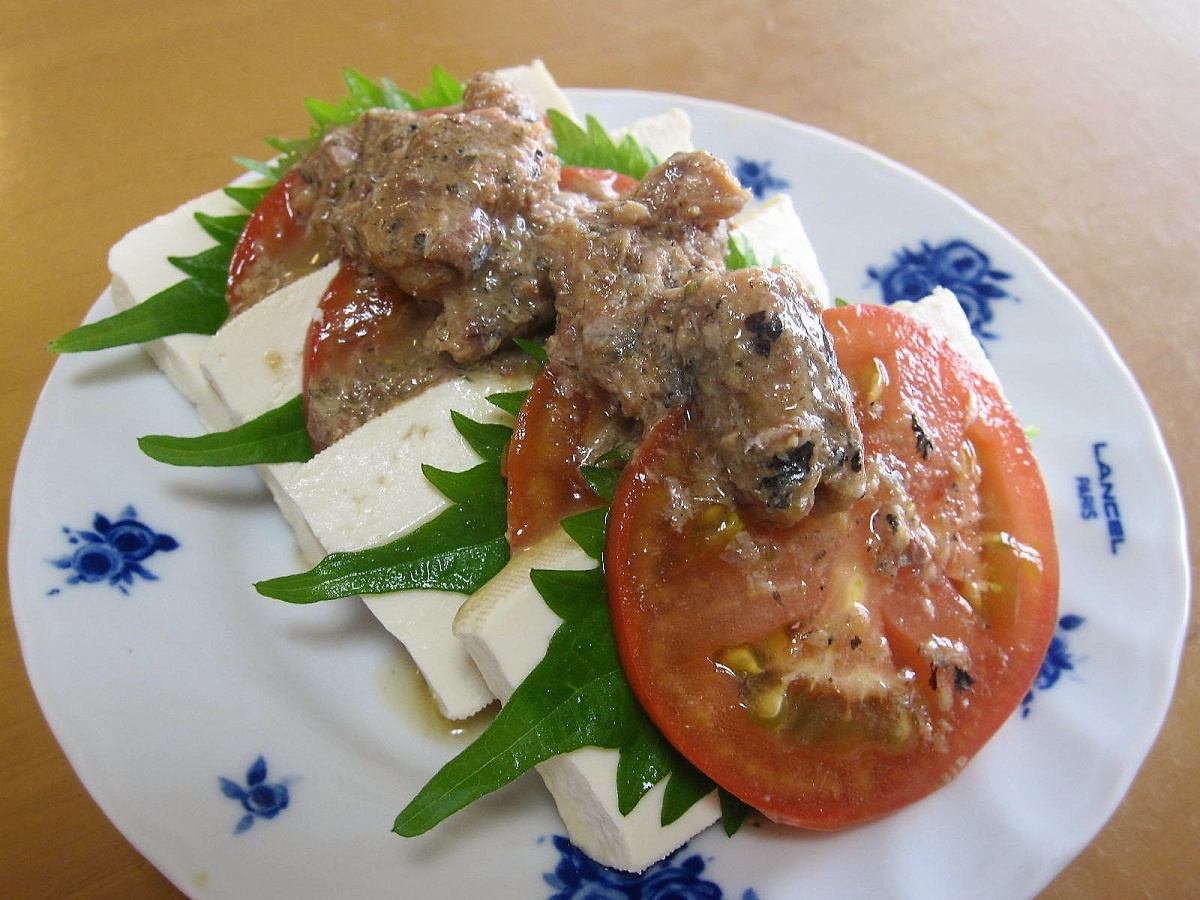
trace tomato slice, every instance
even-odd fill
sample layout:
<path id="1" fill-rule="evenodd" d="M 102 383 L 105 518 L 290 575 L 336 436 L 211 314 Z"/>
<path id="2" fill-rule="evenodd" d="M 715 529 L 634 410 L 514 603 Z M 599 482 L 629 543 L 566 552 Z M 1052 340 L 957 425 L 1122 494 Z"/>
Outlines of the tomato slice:
<path id="1" fill-rule="evenodd" d="M 584 194 L 596 200 L 608 200 L 628 197 L 638 187 L 639 181 L 631 176 L 607 169 L 575 166 L 563 166 L 560 173 L 559 186 L 561 190 Z"/>
<path id="2" fill-rule="evenodd" d="M 307 225 L 313 199 L 302 178 L 294 170 L 281 177 L 254 209 L 234 248 L 227 284 L 227 302 L 233 316 L 269 294 L 302 276 L 319 268 L 333 258 L 332 250 L 320 239 L 309 235 Z"/>
<path id="3" fill-rule="evenodd" d="M 1044 658 L 1056 621 L 1058 562 L 1048 498 L 1025 434 L 1002 396 L 969 362 L 925 326 L 887 307 L 852 306 L 826 312 L 825 321 L 855 395 L 873 487 L 849 509 L 823 503 L 795 527 L 773 529 L 742 518 L 715 485 L 692 483 L 690 459 L 703 452 L 687 412 L 677 410 L 648 436 L 622 475 L 610 516 L 605 561 L 614 630 L 627 675 L 638 698 L 669 741 L 716 782 L 778 823 L 829 830 L 877 818 L 929 794 L 955 775 L 1021 703 Z"/>
<path id="4" fill-rule="evenodd" d="M 303 369 L 303 389 L 309 434 L 315 450 L 320 450 L 394 404 L 400 398 L 445 376 L 450 365 L 421 341 L 438 311 L 402 292 L 390 279 L 350 260 L 345 260 L 325 291 L 307 335 Z"/>
<path id="5" fill-rule="evenodd" d="M 505 462 L 508 491 L 508 540 L 514 550 L 528 546 L 549 533 L 567 516 L 598 507 L 602 502 L 581 474 L 580 468 L 611 447 L 619 427 L 613 412 L 599 394 L 568 390 L 550 369 L 545 369 L 535 381 L 519 413 Z"/>

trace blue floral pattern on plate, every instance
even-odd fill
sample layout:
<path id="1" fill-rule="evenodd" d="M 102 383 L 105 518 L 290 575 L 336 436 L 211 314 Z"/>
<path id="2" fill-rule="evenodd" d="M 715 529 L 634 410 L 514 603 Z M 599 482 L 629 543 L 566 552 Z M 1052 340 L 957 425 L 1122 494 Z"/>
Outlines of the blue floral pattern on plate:
<path id="1" fill-rule="evenodd" d="M 591 859 L 576 847 L 565 836 L 553 836 L 553 844 L 560 854 L 560 859 L 554 871 L 544 876 L 546 882 L 556 891 L 548 900 L 669 900 L 722 900 L 725 894 L 719 885 L 702 877 L 706 864 L 704 858 L 698 854 L 684 855 L 685 847 L 641 873 L 630 873 L 602 866 Z M 739 900 L 757 900 L 757 893 L 752 889 L 746 889 Z"/>
<path id="2" fill-rule="evenodd" d="M 1085 617 L 1073 614 L 1066 614 L 1059 619 L 1056 630 L 1033 686 L 1022 701 L 1021 714 L 1023 718 L 1030 715 L 1035 692 L 1048 690 L 1056 685 L 1064 672 L 1073 671 L 1077 661 L 1068 648 L 1068 634 L 1085 623 Z"/>
<path id="3" fill-rule="evenodd" d="M 772 163 L 768 160 L 758 161 L 745 158 L 738 156 L 734 169 L 734 175 L 745 188 L 751 191 L 756 199 L 762 199 L 770 192 L 782 190 L 790 186 L 788 181 L 775 175 L 771 170 Z"/>
<path id="4" fill-rule="evenodd" d="M 52 565 L 69 572 L 66 580 L 69 585 L 105 582 L 127 595 L 136 577 L 147 580 L 158 580 L 145 566 L 144 561 L 155 553 L 172 551 L 180 545 L 170 534 L 155 531 L 139 519 L 133 506 L 125 506 L 115 521 L 100 513 L 95 513 L 90 530 L 63 528 L 68 543 L 76 548 L 66 556 L 50 560 Z M 57 587 L 49 593 L 59 593 Z"/>
<path id="5" fill-rule="evenodd" d="M 218 779 L 221 791 L 228 798 L 239 801 L 244 811 L 235 828 L 235 833 L 240 834 L 248 830 L 257 819 L 272 819 L 289 806 L 290 792 L 286 781 L 269 782 L 267 764 L 261 754 L 251 765 L 245 774 L 245 785 L 224 777 Z"/>
<path id="6" fill-rule="evenodd" d="M 989 329 L 994 318 L 993 301 L 1014 298 L 999 284 L 1011 278 L 1010 274 L 993 267 L 989 256 L 973 244 L 963 239 L 952 239 L 936 245 L 924 242 L 915 250 L 906 247 L 894 254 L 893 262 L 882 268 L 869 267 L 866 274 L 879 283 L 885 304 L 890 304 L 901 300 L 916 301 L 926 296 L 936 287 L 941 286 L 954 292 L 965 312 L 974 334 L 981 339 L 995 339 L 999 336 Z"/>

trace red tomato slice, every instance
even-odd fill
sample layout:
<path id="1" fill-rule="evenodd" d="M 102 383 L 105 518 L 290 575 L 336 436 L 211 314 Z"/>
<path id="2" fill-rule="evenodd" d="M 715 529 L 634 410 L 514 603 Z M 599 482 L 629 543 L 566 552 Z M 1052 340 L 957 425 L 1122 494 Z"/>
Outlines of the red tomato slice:
<path id="1" fill-rule="evenodd" d="M 580 468 L 599 452 L 596 445 L 603 435 L 611 434 L 612 414 L 598 395 L 568 392 L 550 370 L 546 369 L 535 381 L 519 413 L 505 462 L 508 491 L 508 536 L 510 545 L 515 549 L 527 546 L 549 533 L 567 516 L 600 506 L 602 502 L 580 473 Z"/>
<path id="2" fill-rule="evenodd" d="M 639 181 L 631 176 L 626 175 L 607 169 L 572 166 L 562 166 L 559 183 L 559 189 L 584 194 L 597 200 L 615 199 L 628 197 L 637 188 Z"/>
<path id="3" fill-rule="evenodd" d="M 320 241 L 309 236 L 306 228 L 312 201 L 300 176 L 293 170 L 282 177 L 256 206 L 234 248 L 227 284 L 227 300 L 231 313 L 235 315 L 275 290 L 316 269 L 332 259 L 332 251 Z"/>
<path id="4" fill-rule="evenodd" d="M 605 559 L 614 631 L 631 686 L 666 738 L 713 780 L 775 821 L 815 829 L 841 828 L 886 814 L 929 794 L 954 776 L 1019 705 L 1039 670 L 1056 622 L 1058 562 L 1050 508 L 1037 465 L 1019 422 L 994 386 L 928 328 L 887 307 L 855 306 L 828 311 L 824 318 L 855 394 L 873 488 L 850 509 L 821 504 L 796 527 L 774 530 L 742 519 L 711 484 L 691 484 L 689 458 L 703 451 L 686 413 L 679 411 L 653 430 L 625 470 L 613 503 Z"/>
<path id="5" fill-rule="evenodd" d="M 421 339 L 437 313 L 401 291 L 390 279 L 359 267 L 352 261 L 345 261 L 323 295 L 307 335 L 303 372 L 303 386 L 309 433 L 315 449 L 319 451 L 359 425 L 389 408 L 402 396 L 445 375 L 449 365 L 434 352 L 425 348 Z"/>

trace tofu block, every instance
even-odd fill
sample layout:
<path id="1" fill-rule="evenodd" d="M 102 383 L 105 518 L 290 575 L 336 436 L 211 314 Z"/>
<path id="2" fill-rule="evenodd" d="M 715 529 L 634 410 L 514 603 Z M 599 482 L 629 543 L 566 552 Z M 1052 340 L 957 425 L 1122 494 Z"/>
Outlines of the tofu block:
<path id="1" fill-rule="evenodd" d="M 512 85 L 518 90 L 531 96 L 539 110 L 544 111 L 554 109 L 575 120 L 579 119 L 570 101 L 563 92 L 542 60 L 536 59 L 529 64 L 496 70 L 495 74 Z"/>
<path id="2" fill-rule="evenodd" d="M 301 394 L 303 383 L 303 355 L 308 329 L 323 294 L 339 267 L 339 263 L 333 263 L 303 277 L 270 295 L 227 322 L 209 341 L 200 358 L 201 369 L 222 400 L 235 423 L 243 423 L 279 406 Z"/>
<path id="3" fill-rule="evenodd" d="M 640 871 L 666 856 L 720 817 L 720 808 L 715 793 L 697 803 L 682 817 L 666 827 L 659 822 L 664 784 L 656 785 L 626 817 L 617 809 L 616 774 L 619 755 L 615 750 L 588 747 L 543 762 L 536 768 L 554 799 L 572 842 L 598 863 L 628 871 Z M 561 623 L 540 597 L 529 578 L 530 569 L 587 569 L 597 565 L 562 530 L 514 556 L 505 569 L 461 607 L 453 629 L 471 654 L 490 689 L 505 703 L 519 684 L 542 659 L 551 636 Z"/>
<path id="4" fill-rule="evenodd" d="M 686 112 L 678 108 L 672 108 L 668 112 L 655 116 L 640 119 L 623 128 L 617 129 L 612 133 L 614 140 L 619 141 L 626 135 L 632 135 L 638 142 L 651 151 L 659 161 L 663 161 L 676 152 L 689 152 L 694 149 L 691 137 L 692 127 L 690 118 Z"/>
<path id="5" fill-rule="evenodd" d="M 219 189 L 195 199 L 134 229 L 111 248 L 108 261 L 111 278 L 110 291 L 117 310 L 125 310 L 186 279 L 185 275 L 168 261 L 169 256 L 190 256 L 213 246 L 215 242 L 194 219 L 197 211 L 216 216 L 229 216 L 246 212 Z M 180 334 L 145 343 L 144 348 L 180 394 L 193 404 L 203 425 L 209 430 L 224 430 L 232 424 L 224 407 L 204 377 L 198 360 L 210 339 L 205 335 Z"/>

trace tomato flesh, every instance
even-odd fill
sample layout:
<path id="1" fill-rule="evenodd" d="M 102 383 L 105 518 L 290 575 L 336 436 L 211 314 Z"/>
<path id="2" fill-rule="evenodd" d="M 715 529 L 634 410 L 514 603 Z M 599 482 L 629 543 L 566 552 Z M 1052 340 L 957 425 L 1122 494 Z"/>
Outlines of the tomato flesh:
<path id="1" fill-rule="evenodd" d="M 613 433 L 614 419 L 611 411 L 598 395 L 567 390 L 551 370 L 546 369 L 536 379 L 520 411 L 505 461 L 505 472 L 508 483 L 508 539 L 514 550 L 528 546 L 549 533 L 567 516 L 598 507 L 602 502 L 581 474 L 580 468 L 604 450 L 604 438 Z"/>
<path id="2" fill-rule="evenodd" d="M 628 678 L 641 703 L 669 741 L 713 780 L 776 822 L 832 830 L 885 815 L 934 791 L 954 776 L 1019 705 L 1041 665 L 1056 621 L 1058 566 L 1049 502 L 1025 434 L 997 389 L 930 329 L 889 308 L 858 306 L 828 311 L 824 319 L 855 395 L 872 489 L 852 506 L 820 503 L 800 524 L 780 530 L 742 518 L 716 485 L 691 483 L 692 458 L 705 452 L 686 412 L 678 411 L 653 430 L 626 469 L 613 501 L 605 559 L 613 626 Z"/>
<path id="3" fill-rule="evenodd" d="M 227 283 L 227 301 L 232 315 L 236 315 L 273 291 L 302 276 L 317 269 L 332 259 L 332 251 L 322 241 L 309 235 L 307 226 L 312 200 L 297 172 L 293 170 L 280 178 L 254 209 L 234 248 Z"/>
<path id="4" fill-rule="evenodd" d="M 561 190 L 584 194 L 597 200 L 608 200 L 628 197 L 638 187 L 639 181 L 631 176 L 607 169 L 575 166 L 564 166 L 561 170 L 559 184 Z"/>

